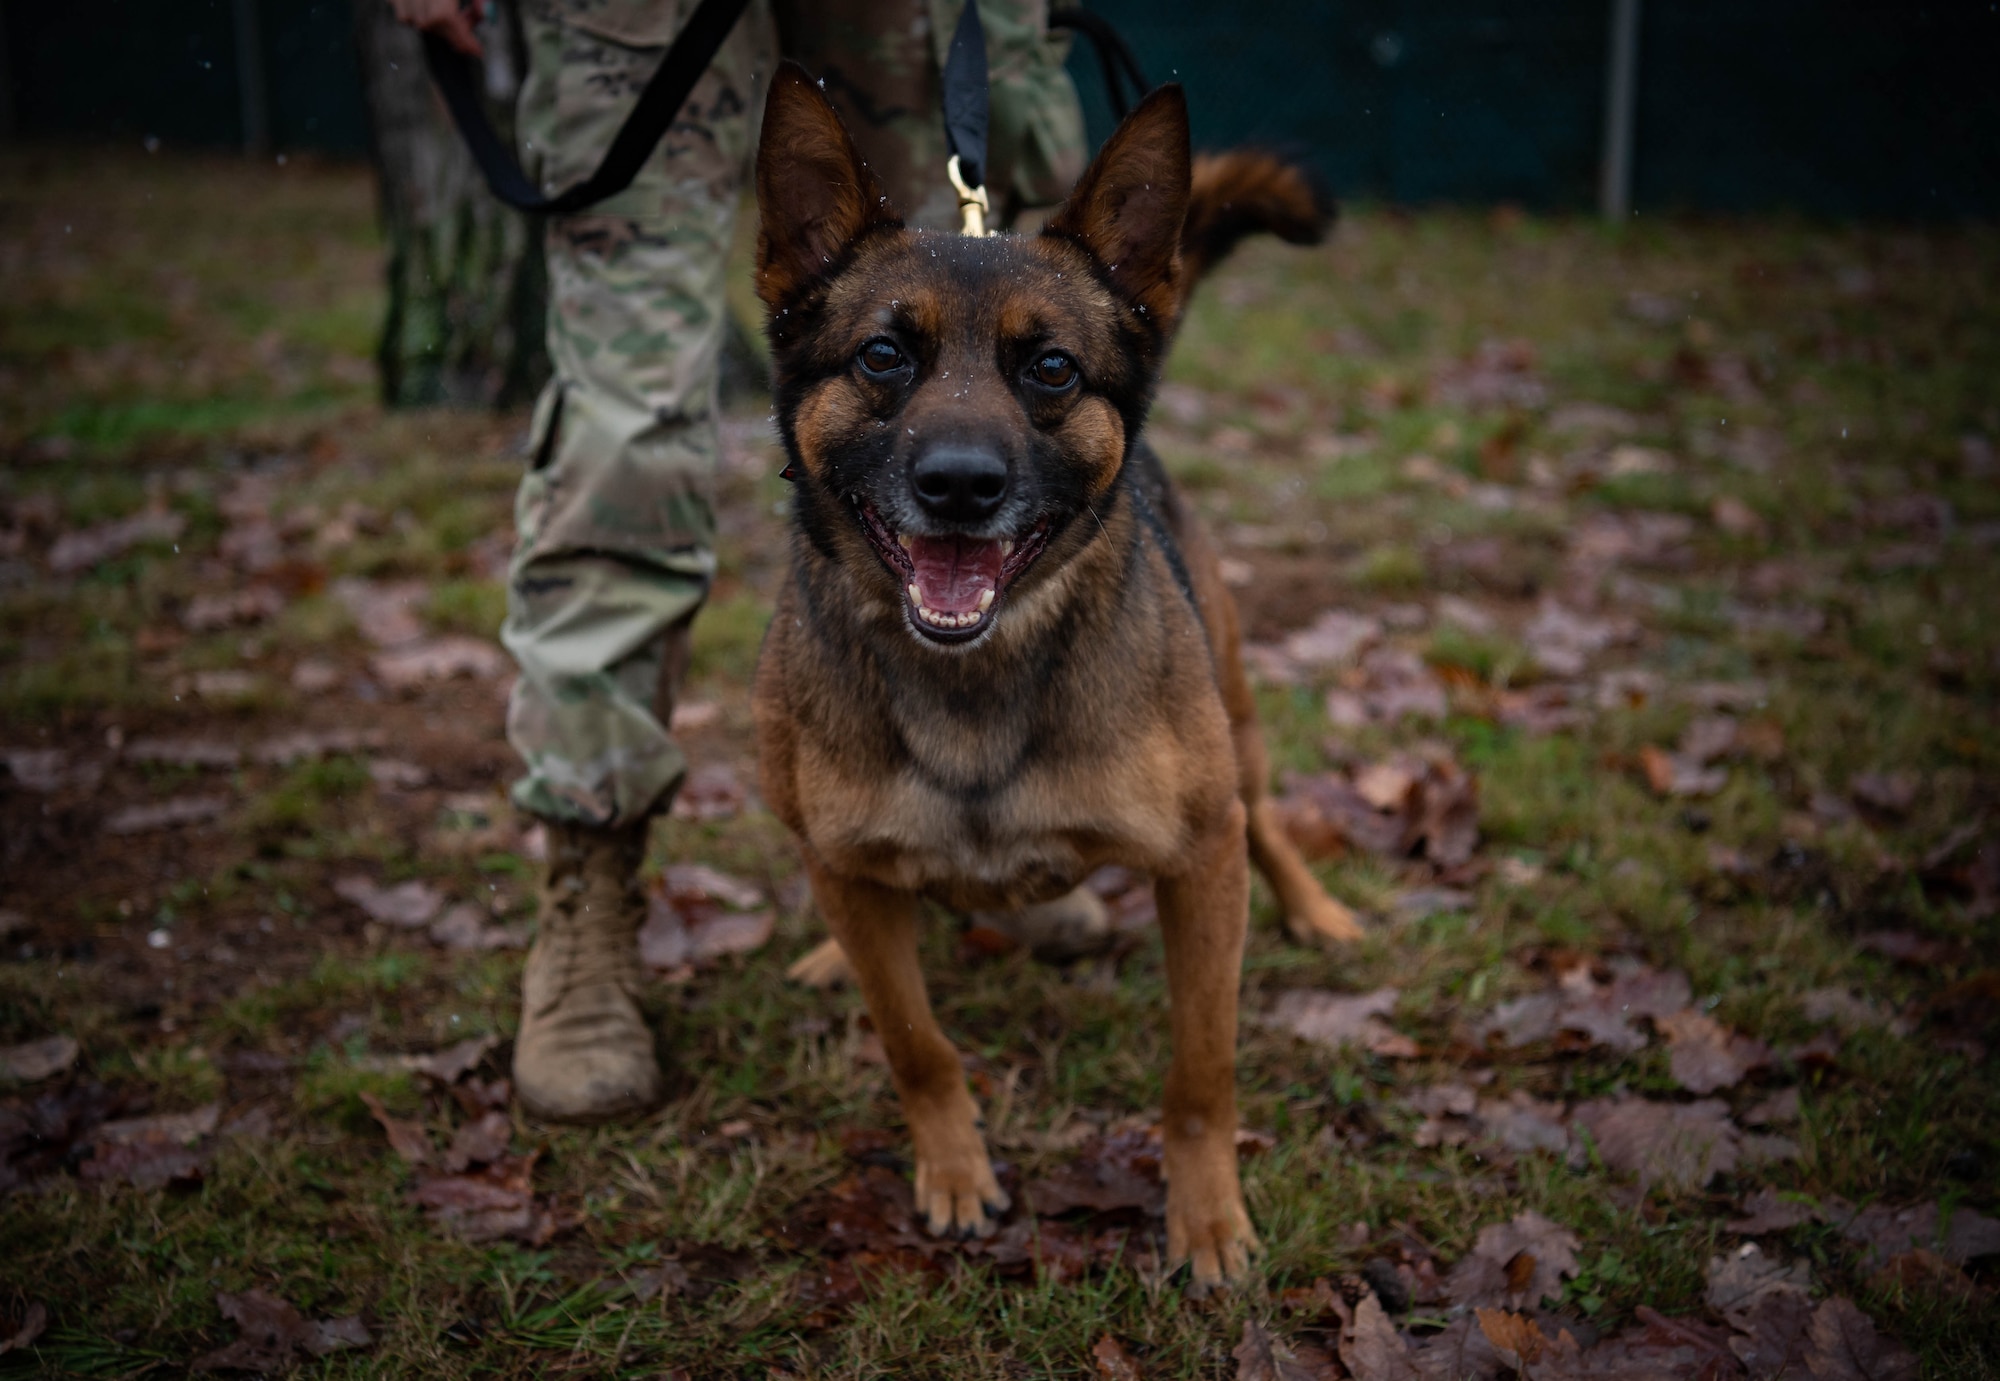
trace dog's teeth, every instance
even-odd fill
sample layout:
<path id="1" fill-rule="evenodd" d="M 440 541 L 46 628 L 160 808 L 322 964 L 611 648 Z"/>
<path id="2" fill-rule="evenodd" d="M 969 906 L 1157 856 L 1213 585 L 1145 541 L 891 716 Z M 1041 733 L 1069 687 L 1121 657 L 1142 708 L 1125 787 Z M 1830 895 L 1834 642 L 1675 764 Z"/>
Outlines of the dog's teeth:
<path id="1" fill-rule="evenodd" d="M 1009 540 L 1004 540 L 1000 543 L 1003 558 L 1012 554 L 1015 545 L 1013 541 Z"/>
<path id="2" fill-rule="evenodd" d="M 988 589 L 982 591 L 978 605 L 978 610 L 982 614 L 990 608 L 994 599 L 994 590 Z"/>
<path id="3" fill-rule="evenodd" d="M 925 610 L 925 604 L 920 586 L 914 583 L 907 585 L 907 592 L 913 604 L 920 612 Z"/>
<path id="4" fill-rule="evenodd" d="M 897 534 L 897 540 L 901 547 L 906 551 L 911 550 L 911 539 L 906 534 Z"/>

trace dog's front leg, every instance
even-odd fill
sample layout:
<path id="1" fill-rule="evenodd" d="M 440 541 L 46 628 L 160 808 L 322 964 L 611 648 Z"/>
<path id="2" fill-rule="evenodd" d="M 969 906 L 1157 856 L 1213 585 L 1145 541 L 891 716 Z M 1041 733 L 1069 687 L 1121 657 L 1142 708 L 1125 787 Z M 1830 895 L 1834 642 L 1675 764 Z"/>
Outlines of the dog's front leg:
<path id="1" fill-rule="evenodd" d="M 808 856 L 807 871 L 816 902 L 849 962 L 883 1047 L 914 1143 L 916 1204 L 932 1233 L 989 1236 L 1009 1201 L 994 1177 L 980 1130 L 978 1110 L 969 1093 L 959 1055 L 938 1027 L 929 1004 L 917 953 L 917 898 L 912 894 L 841 876 Z"/>
<path id="2" fill-rule="evenodd" d="M 1248 870 L 1244 807 L 1232 800 L 1225 816 L 1189 851 L 1185 872 L 1158 878 L 1157 892 L 1171 1007 L 1172 1056 L 1164 1091 L 1163 1130 L 1169 1264 L 1190 1260 L 1196 1293 L 1241 1276 L 1259 1246 L 1242 1198 L 1235 1151 L 1236 1115 L 1234 1072 L 1239 979 L 1248 913 Z"/>

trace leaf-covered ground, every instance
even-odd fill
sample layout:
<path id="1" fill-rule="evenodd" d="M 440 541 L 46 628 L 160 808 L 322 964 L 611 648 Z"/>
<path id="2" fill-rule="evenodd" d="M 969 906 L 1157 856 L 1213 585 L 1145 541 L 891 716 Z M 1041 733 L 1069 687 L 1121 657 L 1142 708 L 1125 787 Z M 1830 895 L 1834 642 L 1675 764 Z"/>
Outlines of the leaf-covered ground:
<path id="1" fill-rule="evenodd" d="M 504 1084 L 538 839 L 504 807 L 506 662 L 493 641 L 524 418 L 379 412 L 368 366 L 382 270 L 367 176 L 354 169 L 15 150 L 0 174 L 0 1372 L 123 1375 L 204 1365 L 371 1375 L 1411 1377 L 1999 1375 L 2000 1043 L 2000 556 L 2000 237 L 1992 232 L 1643 219 L 1626 231 L 1511 214 L 1355 212 L 1322 251 L 1254 247 L 1202 291 L 1156 411 L 1155 441 L 1219 533 L 1247 627 L 1287 820 L 1370 932 L 1351 954 L 1298 948 L 1256 898 L 1240 1059 L 1246 1192 L 1268 1251 L 1250 1287 L 1197 1304 L 1161 1273 L 1154 1117 L 1165 1058 L 1161 957 L 1143 879 L 1100 878 L 1122 927 L 1113 955 L 1054 969 L 940 912 L 925 944 L 938 1009 L 967 1061 L 1018 1208 L 992 1243 L 934 1244 L 908 1224 L 906 1136 L 856 997 L 781 981 L 818 936 L 785 835 L 756 802 L 745 686 L 780 565 L 784 495 L 758 399 L 733 403 L 719 488 L 723 574 L 702 622 L 683 729 L 699 778 L 658 833 L 648 995 L 673 1099 L 639 1126 L 570 1131 L 521 1118 Z"/>

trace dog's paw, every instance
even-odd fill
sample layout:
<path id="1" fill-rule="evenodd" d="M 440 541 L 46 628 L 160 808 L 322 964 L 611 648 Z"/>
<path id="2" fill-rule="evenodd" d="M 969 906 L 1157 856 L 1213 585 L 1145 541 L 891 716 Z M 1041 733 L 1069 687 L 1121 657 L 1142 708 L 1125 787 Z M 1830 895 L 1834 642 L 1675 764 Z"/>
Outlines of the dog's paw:
<path id="1" fill-rule="evenodd" d="M 986 1237 L 995 1231 L 997 1217 L 1008 1209 L 1011 1200 L 997 1183 L 983 1145 L 975 1132 L 971 1149 L 958 1149 L 943 1155 L 916 1155 L 915 1201 L 929 1231 L 937 1236 Z"/>
<path id="2" fill-rule="evenodd" d="M 853 980 L 854 975 L 850 961 L 836 940 L 828 939 L 791 965 L 786 971 L 786 976 L 790 981 L 818 989 L 827 989 Z"/>
<path id="3" fill-rule="evenodd" d="M 1293 940 L 1303 945 L 1317 946 L 1356 943 L 1364 938 L 1364 931 L 1352 910 L 1334 898 L 1321 895 L 1288 912 L 1285 917 L 1285 925 Z"/>
<path id="4" fill-rule="evenodd" d="M 1197 1298 L 1241 1280 L 1247 1272 L 1250 1260 L 1262 1250 L 1250 1221 L 1236 1177 L 1233 1150 L 1217 1165 L 1215 1156 L 1199 1154 L 1181 1158 L 1168 1180 L 1167 1224 L 1168 1266 L 1173 1269 L 1186 1262 L 1191 1270 L 1189 1293 Z"/>

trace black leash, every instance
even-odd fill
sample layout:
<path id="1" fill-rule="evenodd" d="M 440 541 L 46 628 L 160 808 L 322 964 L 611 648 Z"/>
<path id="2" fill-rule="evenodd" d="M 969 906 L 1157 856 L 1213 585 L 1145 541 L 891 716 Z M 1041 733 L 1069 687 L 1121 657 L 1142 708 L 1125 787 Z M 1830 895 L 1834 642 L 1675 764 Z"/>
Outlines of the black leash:
<path id="1" fill-rule="evenodd" d="M 525 212 L 562 216 L 584 210 L 628 188 L 685 103 L 691 91 L 746 8 L 749 0 L 703 0 L 678 34 L 592 175 L 555 196 L 545 196 L 525 173 L 487 118 L 481 95 L 483 75 L 477 61 L 451 48 L 443 39 L 428 32 L 422 35 L 428 68 L 462 136 L 494 195 L 503 203 Z"/>
<path id="2" fill-rule="evenodd" d="M 1103 17 L 1080 8 L 1067 7 L 1050 10 L 1047 21 L 1050 29 L 1063 28 L 1079 32 L 1089 39 L 1097 56 L 1107 95 L 1116 120 L 1122 121 L 1129 112 L 1132 104 L 1152 90 L 1153 84 L 1149 81 L 1122 35 Z M 1134 88 L 1130 102 L 1126 96 L 1120 76 Z"/>

